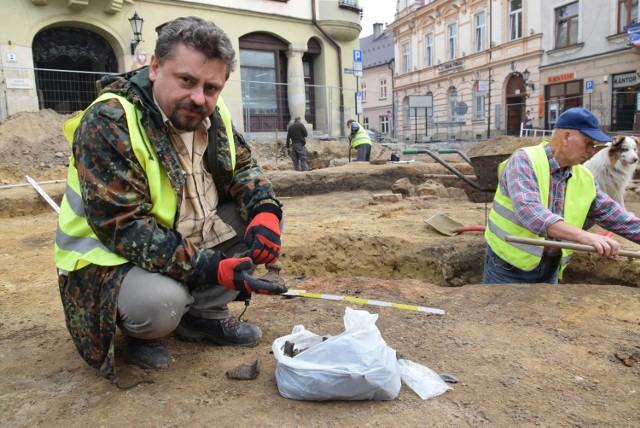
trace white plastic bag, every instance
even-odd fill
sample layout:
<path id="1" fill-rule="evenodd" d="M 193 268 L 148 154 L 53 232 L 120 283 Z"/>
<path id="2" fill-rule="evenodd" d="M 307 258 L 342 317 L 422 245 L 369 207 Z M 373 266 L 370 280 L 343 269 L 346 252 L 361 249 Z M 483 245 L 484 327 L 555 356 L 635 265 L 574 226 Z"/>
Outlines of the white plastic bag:
<path id="1" fill-rule="evenodd" d="M 440 394 L 451 388 L 436 374 L 425 366 L 406 360 L 397 360 L 395 351 L 386 344 L 375 324 L 379 315 L 346 307 L 344 321 L 346 331 L 336 336 L 325 338 L 307 330 L 301 325 L 294 326 L 291 334 L 276 339 L 272 346 L 273 353 L 277 361 L 275 376 L 280 394 L 286 398 L 317 401 L 330 400 L 391 400 L 397 397 L 402 381 L 424 399 L 430 398 Z M 303 351 L 292 357 L 284 354 L 284 348 L 287 341 L 295 345 L 294 350 Z"/>
<path id="2" fill-rule="evenodd" d="M 346 331 L 338 335 L 325 339 L 307 330 L 301 325 L 294 327 L 292 334 L 278 338 L 274 342 L 272 347 L 277 363 L 275 375 L 280 394 L 286 398 L 317 401 L 328 400 L 391 400 L 397 397 L 401 386 L 401 380 L 395 351 L 387 346 L 375 324 L 379 315 L 347 308 L 344 319 Z M 297 350 L 309 348 L 293 357 L 284 354 L 284 346 L 287 341 L 292 342 Z"/>
<path id="3" fill-rule="evenodd" d="M 444 382 L 439 375 L 427 367 L 417 363 L 404 359 L 398 361 L 402 382 L 411 388 L 418 396 L 424 400 L 434 397 L 443 393 L 452 388 Z"/>

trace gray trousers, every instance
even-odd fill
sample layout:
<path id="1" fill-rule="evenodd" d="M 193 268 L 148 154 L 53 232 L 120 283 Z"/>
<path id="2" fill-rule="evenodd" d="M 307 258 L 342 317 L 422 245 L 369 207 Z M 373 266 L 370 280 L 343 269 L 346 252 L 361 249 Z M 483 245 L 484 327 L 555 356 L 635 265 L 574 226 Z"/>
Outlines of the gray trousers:
<path id="1" fill-rule="evenodd" d="M 299 171 L 309 171 L 309 167 L 307 157 L 306 149 L 304 144 L 298 143 L 292 143 L 292 147 L 291 156 L 293 164 L 294 170 Z"/>
<path id="2" fill-rule="evenodd" d="M 135 265 L 124 278 L 118 298 L 118 314 L 120 327 L 126 335 L 142 339 L 154 339 L 168 335 L 177 327 L 183 315 L 188 312 L 197 317 L 209 319 L 223 319 L 230 316 L 227 304 L 235 299 L 239 293 L 220 286 L 211 286 L 190 291 L 185 285 L 165 275 L 149 272 Z M 212 248 L 232 257 L 244 253 L 248 250 L 243 240 L 247 224 L 235 210 L 235 202 L 222 204 L 218 208 L 218 215 L 237 232 L 235 237 Z"/>
<path id="3" fill-rule="evenodd" d="M 371 144 L 361 144 L 356 147 L 357 152 L 357 156 L 356 161 L 366 161 L 368 162 L 370 160 Z"/>

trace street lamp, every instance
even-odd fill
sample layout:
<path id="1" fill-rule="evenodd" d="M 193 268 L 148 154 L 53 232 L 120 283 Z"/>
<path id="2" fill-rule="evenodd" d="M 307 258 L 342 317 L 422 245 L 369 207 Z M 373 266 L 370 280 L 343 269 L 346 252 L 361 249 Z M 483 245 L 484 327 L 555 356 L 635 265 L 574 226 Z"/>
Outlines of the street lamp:
<path id="1" fill-rule="evenodd" d="M 532 91 L 535 90 L 534 83 L 528 81 L 530 76 L 530 73 L 527 68 L 522 73 L 523 78 L 525 87 L 530 87 Z"/>
<path id="2" fill-rule="evenodd" d="M 134 37 L 131 41 L 131 55 L 135 55 L 135 50 L 138 45 L 142 39 L 142 35 L 141 37 L 144 19 L 139 16 L 135 11 L 134 16 L 128 19 L 129 20 Z"/>

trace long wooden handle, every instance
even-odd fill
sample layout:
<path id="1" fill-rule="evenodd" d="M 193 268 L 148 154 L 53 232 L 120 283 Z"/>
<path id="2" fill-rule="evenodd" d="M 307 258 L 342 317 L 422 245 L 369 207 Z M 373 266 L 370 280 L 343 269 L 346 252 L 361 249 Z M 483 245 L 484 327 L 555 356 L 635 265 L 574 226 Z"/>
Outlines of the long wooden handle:
<path id="1" fill-rule="evenodd" d="M 519 237 L 511 235 L 507 235 L 505 239 L 506 241 L 532 245 L 576 250 L 590 252 L 598 252 L 594 247 L 587 245 L 564 241 L 550 241 Z M 621 250 L 618 255 L 635 258 L 640 258 L 640 252 L 625 250 Z"/>

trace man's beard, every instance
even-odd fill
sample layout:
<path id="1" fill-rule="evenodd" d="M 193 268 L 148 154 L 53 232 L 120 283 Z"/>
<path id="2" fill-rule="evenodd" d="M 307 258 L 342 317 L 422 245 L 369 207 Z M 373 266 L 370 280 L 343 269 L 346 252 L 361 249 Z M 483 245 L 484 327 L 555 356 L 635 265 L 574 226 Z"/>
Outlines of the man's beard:
<path id="1" fill-rule="evenodd" d="M 195 131 L 200 125 L 207 115 L 207 113 L 204 106 L 199 106 L 192 102 L 178 103 L 173 110 L 169 118 L 174 127 L 179 130 L 189 132 Z M 193 117 L 193 116 L 184 114 L 186 110 L 192 113 L 198 113 L 200 117 Z"/>

